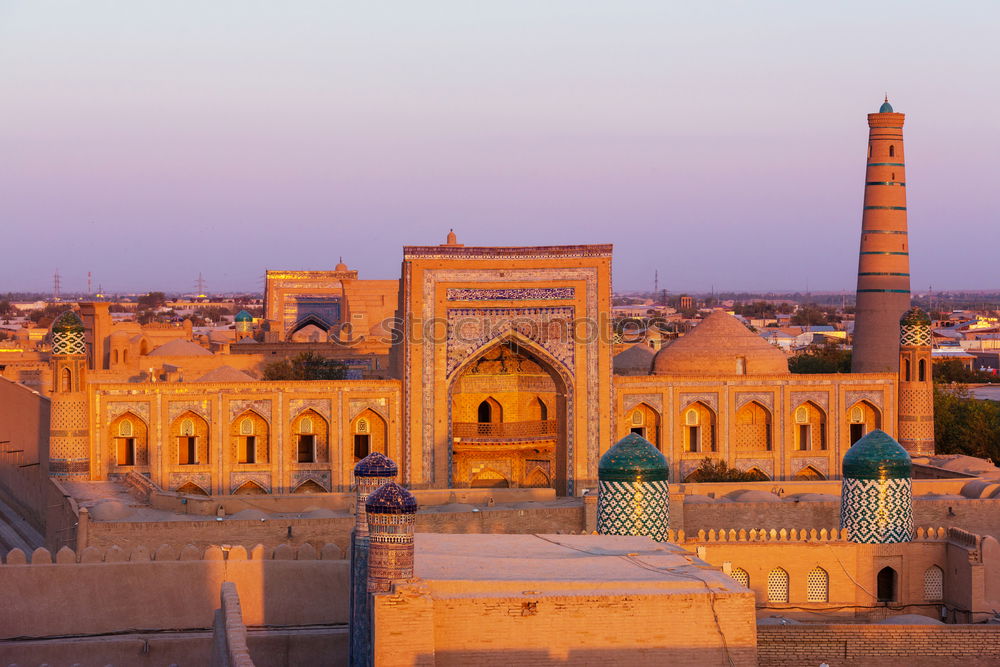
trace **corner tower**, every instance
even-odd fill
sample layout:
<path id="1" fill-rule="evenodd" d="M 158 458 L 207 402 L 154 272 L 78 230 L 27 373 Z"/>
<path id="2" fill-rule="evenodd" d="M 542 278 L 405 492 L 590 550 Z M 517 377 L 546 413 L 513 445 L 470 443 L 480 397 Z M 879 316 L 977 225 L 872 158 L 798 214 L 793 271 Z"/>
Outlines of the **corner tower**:
<path id="1" fill-rule="evenodd" d="M 52 384 L 50 421 L 49 470 L 51 475 L 63 479 L 89 479 L 90 471 L 89 463 L 88 410 L 86 387 L 87 357 L 84 323 L 74 311 L 67 311 L 56 319 L 51 328 L 52 350 L 51 363 L 53 378 Z"/>
<path id="2" fill-rule="evenodd" d="M 899 360 L 898 322 L 910 305 L 910 292 L 903 132 L 904 114 L 896 113 L 886 99 L 877 113 L 868 114 L 869 136 L 858 275 L 852 372 L 897 372 Z"/>

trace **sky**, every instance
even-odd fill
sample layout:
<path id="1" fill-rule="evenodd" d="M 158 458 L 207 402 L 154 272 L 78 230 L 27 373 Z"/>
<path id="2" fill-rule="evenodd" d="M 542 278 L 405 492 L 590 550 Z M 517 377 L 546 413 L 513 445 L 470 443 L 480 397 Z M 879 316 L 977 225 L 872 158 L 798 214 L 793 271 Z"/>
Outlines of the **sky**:
<path id="1" fill-rule="evenodd" d="M 989 1 L 706 2 L 547 0 L 256 1 L 252 0 L 0 0 L 0 291 L 51 290 L 53 272 L 60 271 L 63 291 L 85 290 L 88 270 L 105 291 L 191 290 L 200 272 L 209 291 L 262 290 L 264 269 L 325 269 L 342 259 L 363 278 L 399 277 L 403 245 L 442 244 L 450 227 L 466 245 L 614 244 L 614 286 L 617 291 L 649 289 L 658 270 L 660 287 L 673 291 L 854 290 L 867 139 L 866 114 L 877 110 L 885 93 L 905 118 L 912 289 L 998 289 L 997 153 L 1000 148 L 1000 3 Z"/>

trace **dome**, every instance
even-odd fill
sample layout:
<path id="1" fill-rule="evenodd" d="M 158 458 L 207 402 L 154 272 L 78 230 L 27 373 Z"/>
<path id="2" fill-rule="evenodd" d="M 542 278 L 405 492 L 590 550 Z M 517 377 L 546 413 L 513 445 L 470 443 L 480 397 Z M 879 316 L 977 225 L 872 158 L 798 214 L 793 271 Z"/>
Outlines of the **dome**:
<path id="1" fill-rule="evenodd" d="M 58 317 L 53 323 L 51 329 L 53 333 L 85 333 L 84 323 L 75 311 L 69 310 Z"/>
<path id="2" fill-rule="evenodd" d="M 886 98 L 883 104 L 880 106 L 879 113 L 893 113 L 893 108 Z"/>
<path id="3" fill-rule="evenodd" d="M 340 258 L 338 263 L 335 268 L 335 271 L 340 272 L 345 272 L 349 270 L 347 264 L 343 263 L 342 258 Z"/>
<path id="4" fill-rule="evenodd" d="M 382 485 L 367 498 L 365 505 L 366 514 L 412 514 L 416 513 L 418 506 L 416 499 L 408 490 L 396 483 L 390 481 Z"/>
<path id="5" fill-rule="evenodd" d="M 669 476 L 669 467 L 664 455 L 650 442 L 636 433 L 630 433 L 613 445 L 599 460 L 598 476 L 601 481 L 667 481 Z"/>
<path id="6" fill-rule="evenodd" d="M 900 320 L 900 325 L 917 326 L 921 325 L 926 326 L 930 326 L 932 322 L 928 314 L 919 307 L 914 306 L 903 314 Z"/>
<path id="7" fill-rule="evenodd" d="M 784 374 L 789 373 L 787 358 L 783 352 L 752 332 L 737 319 L 721 310 L 712 313 L 691 331 L 657 352 L 652 365 L 652 373 L 660 375 L 727 375 L 742 374 L 751 375 Z"/>
<path id="8" fill-rule="evenodd" d="M 234 320 L 236 322 L 253 322 L 253 316 L 245 310 L 241 310 L 235 315 Z"/>
<path id="9" fill-rule="evenodd" d="M 354 471 L 355 477 L 394 477 L 398 475 L 398 468 L 395 462 L 390 459 L 380 452 L 372 452 L 356 464 Z"/>
<path id="10" fill-rule="evenodd" d="M 910 456 L 898 442 L 882 430 L 876 429 L 859 439 L 848 451 L 844 457 L 842 467 L 843 477 L 847 478 L 867 480 L 902 479 L 912 478 L 912 465 Z"/>

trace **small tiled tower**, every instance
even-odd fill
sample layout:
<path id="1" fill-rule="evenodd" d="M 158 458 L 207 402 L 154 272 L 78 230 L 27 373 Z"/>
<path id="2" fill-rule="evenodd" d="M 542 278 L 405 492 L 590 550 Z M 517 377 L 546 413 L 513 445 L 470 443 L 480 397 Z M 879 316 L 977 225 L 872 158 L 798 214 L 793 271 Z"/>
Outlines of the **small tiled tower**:
<path id="1" fill-rule="evenodd" d="M 877 429 L 860 438 L 848 451 L 842 463 L 841 529 L 847 529 L 849 542 L 885 544 L 911 541 L 913 533 L 912 494 L 911 486 L 912 466 L 910 455 L 898 442 L 882 430 Z"/>
<path id="2" fill-rule="evenodd" d="M 245 310 L 242 310 L 236 314 L 234 319 L 235 331 L 235 337 L 237 341 L 253 336 L 253 318 L 251 314 Z"/>
<path id="3" fill-rule="evenodd" d="M 899 359 L 896 323 L 910 305 L 910 284 L 906 186 L 903 135 L 904 114 L 895 112 L 887 99 L 876 113 L 868 114 L 869 134 L 858 271 L 852 371 L 860 373 L 896 372 Z"/>
<path id="4" fill-rule="evenodd" d="M 630 433 L 620 440 L 606 452 L 599 461 L 598 474 L 599 480 L 597 518 L 597 533 L 607 535 L 646 535 L 657 541 L 666 541 L 669 528 L 669 468 L 665 457 L 649 441 L 635 433 Z"/>
<path id="5" fill-rule="evenodd" d="M 414 562 L 414 543 L 413 538 L 416 515 L 418 507 L 415 497 L 405 488 L 394 482 L 387 482 L 368 497 L 366 504 L 369 532 L 368 593 L 390 592 L 393 582 L 412 578 Z"/>
<path id="6" fill-rule="evenodd" d="M 898 432 L 900 444 L 913 455 L 932 455 L 934 451 L 934 420 L 931 345 L 931 321 L 929 316 L 918 307 L 913 307 L 904 314 L 900 321 L 900 361 L 898 399 Z"/>
<path id="7" fill-rule="evenodd" d="M 49 475 L 63 479 L 84 480 L 90 477 L 87 396 L 86 390 L 87 370 L 87 351 L 85 339 L 85 329 L 82 319 L 73 311 L 66 311 L 55 320 L 51 329 L 52 353 L 51 357 L 52 383 L 50 420 Z"/>
<path id="8" fill-rule="evenodd" d="M 369 550 L 368 521 L 365 506 L 369 496 L 377 489 L 388 482 L 392 482 L 398 474 L 398 467 L 392 460 L 378 452 L 373 452 L 360 461 L 355 467 L 354 472 L 356 495 L 355 524 L 351 537 L 351 586 L 350 609 L 350 664 L 354 667 L 370 665 L 370 608 L 367 590 Z"/>

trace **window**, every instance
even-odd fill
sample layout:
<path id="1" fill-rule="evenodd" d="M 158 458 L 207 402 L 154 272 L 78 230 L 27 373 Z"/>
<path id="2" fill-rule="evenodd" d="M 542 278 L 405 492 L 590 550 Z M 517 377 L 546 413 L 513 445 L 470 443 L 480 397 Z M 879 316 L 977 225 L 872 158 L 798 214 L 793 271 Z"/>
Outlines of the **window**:
<path id="1" fill-rule="evenodd" d="M 370 436 L 366 434 L 354 434 L 354 455 L 356 459 L 362 459 L 369 454 L 370 444 Z"/>
<path id="2" fill-rule="evenodd" d="M 896 587 L 897 575 L 894 569 L 890 567 L 885 567 L 877 573 L 877 600 L 880 602 L 892 602 L 896 600 Z"/>
<path id="3" fill-rule="evenodd" d="M 908 359 L 904 359 L 904 381 L 911 381 L 911 361 Z"/>
<path id="4" fill-rule="evenodd" d="M 365 419 L 358 419 L 356 426 L 356 432 L 361 434 L 365 434 L 370 433 L 370 427 L 369 422 Z"/>
<path id="5" fill-rule="evenodd" d="M 117 465 L 122 466 L 131 466 L 135 465 L 135 438 L 131 437 L 119 438 L 117 457 Z"/>
<path id="6" fill-rule="evenodd" d="M 195 431 L 193 419 L 187 418 L 182 421 L 180 428 L 180 436 L 195 436 Z"/>
<path id="7" fill-rule="evenodd" d="M 644 423 L 644 414 L 641 410 L 637 409 L 632 411 L 631 422 L 633 426 L 642 426 Z"/>
<path id="8" fill-rule="evenodd" d="M 250 435 L 241 441 L 238 456 L 238 462 L 242 464 L 252 464 L 256 462 L 256 436 Z M 243 425 L 241 423 L 241 431 Z M 244 420 L 245 422 L 250 420 Z"/>
<path id="9" fill-rule="evenodd" d="M 299 463 L 315 463 L 315 448 L 316 436 L 312 434 L 300 434 L 298 438 L 297 459 Z"/>
<path id="10" fill-rule="evenodd" d="M 811 427 L 807 424 L 800 424 L 798 427 L 798 450 L 805 451 L 810 449 Z"/>
<path id="11" fill-rule="evenodd" d="M 736 375 L 746 375 L 746 357 L 737 357 L 736 362 Z"/>
<path id="12" fill-rule="evenodd" d="M 241 435 L 250 436 L 254 435 L 254 424 L 251 418 L 248 417 L 243 419 L 240 423 L 239 430 Z"/>
<path id="13" fill-rule="evenodd" d="M 730 575 L 736 582 L 745 587 L 749 588 L 750 584 L 749 574 L 744 569 L 740 568 L 736 568 L 731 571 Z"/>
<path id="14" fill-rule="evenodd" d="M 299 427 L 299 432 L 302 434 L 312 434 L 314 431 L 314 425 L 312 419 L 309 417 L 303 417 L 300 422 Z"/>
<path id="15" fill-rule="evenodd" d="M 686 451 L 691 452 L 700 452 L 700 431 L 698 426 L 688 426 L 686 429 Z"/>
<path id="16" fill-rule="evenodd" d="M 918 381 L 922 382 L 926 382 L 926 361 L 922 359 L 918 363 Z"/>
<path id="17" fill-rule="evenodd" d="M 133 425 L 131 421 L 127 419 L 120 421 L 119 428 L 119 436 L 124 438 L 128 438 L 133 436 Z"/>
<path id="18" fill-rule="evenodd" d="M 194 465 L 198 463 L 197 456 L 197 436 L 181 436 L 179 439 L 179 459 L 178 463 L 181 465 Z"/>
<path id="19" fill-rule="evenodd" d="M 932 566 L 924 571 L 924 599 L 931 602 L 943 600 L 943 570 L 937 566 Z"/>
<path id="20" fill-rule="evenodd" d="M 61 392 L 72 392 L 72 373 L 69 368 L 63 368 L 60 375 L 61 379 Z"/>
<path id="21" fill-rule="evenodd" d="M 890 145 L 889 148 L 889 155 L 890 157 L 894 157 L 895 155 L 894 145 Z"/>
<path id="22" fill-rule="evenodd" d="M 807 601 L 812 602 L 828 602 L 828 597 L 829 581 L 828 574 L 822 567 L 817 567 L 807 574 Z"/>
<path id="23" fill-rule="evenodd" d="M 781 568 L 772 569 L 768 574 L 767 589 L 767 598 L 769 602 L 776 603 L 788 603 L 789 576 L 787 572 Z"/>

